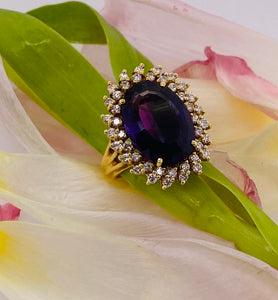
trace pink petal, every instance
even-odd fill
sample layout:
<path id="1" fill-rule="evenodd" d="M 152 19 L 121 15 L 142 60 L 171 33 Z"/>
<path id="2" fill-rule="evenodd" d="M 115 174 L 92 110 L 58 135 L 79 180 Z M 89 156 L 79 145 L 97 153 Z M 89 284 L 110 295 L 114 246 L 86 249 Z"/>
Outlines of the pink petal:
<path id="1" fill-rule="evenodd" d="M 154 63 L 162 64 L 168 70 L 174 69 L 188 61 L 204 58 L 203 50 L 206 46 L 210 46 L 219 53 L 241 57 L 247 61 L 249 66 L 258 74 L 278 85 L 278 77 L 277 75 L 278 63 L 277 55 L 278 51 L 278 41 L 265 36 L 219 17 L 214 16 L 194 8 L 180 1 L 172 0 L 105 0 L 105 5 L 101 13 L 105 19 L 123 33 L 128 40 Z"/>
<path id="2" fill-rule="evenodd" d="M 7 204 L 0 205 L 0 221 L 11 221 L 18 220 L 18 219 L 20 215 L 20 209 L 19 209 L 11 204 L 9 203 L 5 203 Z"/>
<path id="3" fill-rule="evenodd" d="M 258 192 L 257 188 L 254 182 L 249 176 L 246 170 L 241 167 L 231 160 L 226 152 L 213 151 L 212 160 L 213 165 L 218 169 L 232 182 L 243 192 L 255 203 L 261 208 L 261 201 Z"/>
<path id="4" fill-rule="evenodd" d="M 184 77 L 200 79 L 212 79 L 217 80 L 236 97 L 250 103 L 274 119 L 278 119 L 278 87 L 254 73 L 247 64 L 246 61 L 238 57 L 221 55 L 212 51 L 210 47 L 206 47 L 205 52 L 208 59 L 204 61 L 195 60 L 180 67 L 175 70 L 180 76 Z"/>

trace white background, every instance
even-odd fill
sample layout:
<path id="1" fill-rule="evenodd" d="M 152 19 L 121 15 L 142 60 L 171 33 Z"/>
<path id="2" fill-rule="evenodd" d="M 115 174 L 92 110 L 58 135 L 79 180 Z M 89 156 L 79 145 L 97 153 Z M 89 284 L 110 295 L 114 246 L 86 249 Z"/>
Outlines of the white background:
<path id="1" fill-rule="evenodd" d="M 223 17 L 227 19 L 245 26 L 274 38 L 278 40 L 278 20 L 277 16 L 278 8 L 278 0 L 187 0 L 186 2 L 191 5 L 213 14 Z M 25 12 L 43 5 L 52 4 L 56 4 L 65 1 L 43 0 L 0 0 L 0 8 L 15 10 Z M 13 152 L 24 152 L 23 148 L 19 145 L 15 139 L 10 136 L 0 123 L 0 151 Z M 82 1 L 99 10 L 103 4 L 103 0 L 84 0 Z"/>

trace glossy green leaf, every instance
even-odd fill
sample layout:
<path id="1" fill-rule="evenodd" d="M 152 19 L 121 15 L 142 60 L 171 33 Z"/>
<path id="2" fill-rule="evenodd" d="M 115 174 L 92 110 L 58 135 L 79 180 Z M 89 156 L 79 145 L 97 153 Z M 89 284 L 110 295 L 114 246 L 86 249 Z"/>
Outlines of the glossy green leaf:
<path id="1" fill-rule="evenodd" d="M 234 195 L 246 210 L 261 234 L 269 244 L 278 256 L 278 226 L 269 218 L 265 215 L 263 211 L 258 208 L 247 196 L 234 185 L 218 170 L 212 165 L 207 163 L 208 164 L 204 164 L 204 175 L 225 187 Z"/>
<path id="2" fill-rule="evenodd" d="M 99 151 L 103 153 L 106 146 L 107 140 L 103 133 L 103 127 L 98 116 L 104 111 L 101 96 L 106 93 L 106 86 L 105 81 L 92 66 L 57 33 L 46 25 L 33 17 L 18 13 L 0 10 L 0 26 L 6 30 L 0 31 L 0 51 L 10 68 L 10 75 L 30 92 L 33 99 Z M 200 229 L 214 234 L 233 242 L 241 250 L 265 261 L 278 268 L 278 257 L 274 240 L 277 229 L 270 225 L 268 217 L 247 198 L 238 193 L 228 180 L 216 173 L 210 174 L 210 164 L 207 164 L 207 171 L 204 176 L 199 176 L 192 175 L 185 187 L 175 183 L 169 190 L 162 191 L 159 185 L 145 186 L 145 176 L 134 176 L 127 171 L 123 173 L 123 177 L 132 185 L 150 199 L 186 223 Z M 110 50 L 113 54 L 112 64 L 115 74 L 121 70 L 120 63 L 116 64 L 119 53 L 126 58 L 125 68 L 131 71 L 138 61 L 138 56 L 127 42 L 114 45 L 112 41 L 117 40 L 119 33 L 98 16 L 109 42 Z M 230 199 L 240 199 L 240 207 L 228 207 L 222 199 L 222 195 Z M 214 191 L 205 176 L 210 176 L 211 180 L 218 183 L 225 189 L 225 194 L 218 190 Z M 265 221 L 271 230 L 266 233 L 267 227 L 263 227 Z M 149 63 L 143 60 L 146 65 Z"/>
<path id="3" fill-rule="evenodd" d="M 70 43 L 95 44 L 106 44 L 106 37 L 102 27 L 95 13 L 86 5 L 82 3 L 74 2 L 68 2 L 55 5 L 51 5 L 38 8 L 27 13 L 39 19 L 67 39 Z"/>
<path id="4" fill-rule="evenodd" d="M 151 62 L 127 42 L 123 35 L 105 21 L 95 10 L 83 3 L 79 2 L 66 2 L 61 4 L 45 6 L 29 12 L 29 14 L 39 19 L 51 27 L 66 38 L 69 41 L 75 43 L 107 43 L 109 47 L 110 59 L 113 72 L 116 79 L 117 79 L 122 70 L 128 68 L 130 76 L 136 66 L 143 62 L 148 69 L 152 67 Z M 67 31 L 67 26 L 69 27 Z"/>

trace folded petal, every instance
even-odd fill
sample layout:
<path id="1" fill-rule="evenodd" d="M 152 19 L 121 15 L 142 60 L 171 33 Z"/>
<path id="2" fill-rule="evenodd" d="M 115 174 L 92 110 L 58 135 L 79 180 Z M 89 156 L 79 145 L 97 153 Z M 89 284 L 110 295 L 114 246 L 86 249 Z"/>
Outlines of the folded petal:
<path id="1" fill-rule="evenodd" d="M 104 8 L 101 13 L 107 21 L 113 25 L 124 34 L 127 39 L 140 51 L 154 63 L 158 63 L 164 65 L 169 70 L 177 68 L 186 62 L 198 59 L 204 59 L 203 52 L 205 47 L 210 46 L 216 51 L 225 55 L 231 55 L 240 57 L 246 60 L 255 73 L 278 85 L 277 71 L 278 67 L 277 53 L 278 51 L 278 41 L 275 40 L 231 22 L 204 12 L 190 6 L 183 2 L 174 0 L 120 0 L 118 1 L 106 0 Z M 166 25 L 171 23 L 171 27 Z"/>
<path id="2" fill-rule="evenodd" d="M 199 79 L 214 79 L 221 83 L 232 95 L 253 105 L 274 119 L 278 119 L 278 87 L 254 73 L 247 64 L 246 61 L 238 57 L 221 55 L 216 53 L 208 47 L 204 50 L 208 60 L 202 61 L 192 61 L 182 66 L 175 70 L 180 76 Z"/>
<path id="3" fill-rule="evenodd" d="M 0 112 L 0 118 L 1 122 L 12 134 L 26 150 L 35 153 L 54 153 L 53 149 L 52 149 L 42 137 L 24 110 L 17 98 L 7 77 L 2 64 L 2 61 L 0 61 L 0 103 L 1 107 Z"/>
<path id="4" fill-rule="evenodd" d="M 121 238 L 116 238 L 93 228 L 94 237 L 58 230 L 48 227 L 24 223 L 2 222 L 0 226 L 1 233 L 0 238 L 1 249 L 0 258 L 1 267 L 0 282 L 1 288 L 10 300 L 33 300 L 56 299 L 62 300 L 81 299 L 88 300 L 93 298 L 100 299 L 178 299 L 222 299 L 228 295 L 232 299 L 254 299 L 258 297 L 262 299 L 276 299 L 278 291 L 277 283 L 278 275 L 276 271 L 261 261 L 235 250 L 203 241 L 186 239 L 178 241 L 174 239 L 162 240 L 155 240 L 139 239 L 134 241 Z"/>
<path id="5" fill-rule="evenodd" d="M 217 151 L 213 151 L 211 159 L 212 164 L 217 168 L 239 188 L 255 203 L 261 208 L 261 200 L 255 183 L 249 176 L 248 172 L 229 158 L 228 153 L 224 152 Z"/>
<path id="6" fill-rule="evenodd" d="M 266 128 L 261 132 L 255 136 L 242 141 L 220 146 L 218 148 L 228 152 L 231 159 L 246 169 L 248 173 L 255 182 L 262 200 L 262 205 L 265 211 L 278 222 L 278 190 L 277 186 L 278 178 L 278 124 L 277 122 Z"/>

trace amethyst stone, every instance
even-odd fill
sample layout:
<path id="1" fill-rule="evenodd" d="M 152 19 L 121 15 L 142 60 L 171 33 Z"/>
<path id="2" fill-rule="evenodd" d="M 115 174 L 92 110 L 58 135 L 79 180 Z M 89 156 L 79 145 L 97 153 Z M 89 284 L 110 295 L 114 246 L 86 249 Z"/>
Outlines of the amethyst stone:
<path id="1" fill-rule="evenodd" d="M 163 159 L 163 166 L 172 166 L 180 162 L 193 152 L 194 149 L 191 143 L 195 138 L 194 126 L 190 114 L 183 103 L 175 93 L 166 87 L 161 87 L 158 82 L 145 81 L 136 84 L 126 92 L 125 97 L 126 103 L 122 105 L 122 118 L 125 129 L 134 146 L 148 159 L 155 163 L 159 157 Z"/>

